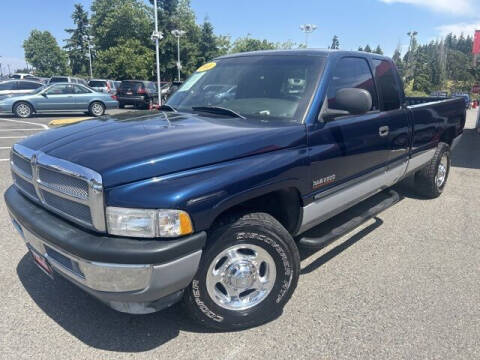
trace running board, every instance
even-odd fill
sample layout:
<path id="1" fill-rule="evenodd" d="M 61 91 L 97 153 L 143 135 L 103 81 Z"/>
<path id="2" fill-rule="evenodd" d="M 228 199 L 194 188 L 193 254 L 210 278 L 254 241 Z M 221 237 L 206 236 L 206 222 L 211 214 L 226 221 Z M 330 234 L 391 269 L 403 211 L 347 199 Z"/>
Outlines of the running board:
<path id="1" fill-rule="evenodd" d="M 363 202 L 327 221 L 297 238 L 298 242 L 301 247 L 312 249 L 317 249 L 322 248 L 358 227 L 360 225 L 373 218 L 383 211 L 400 201 L 400 196 L 395 190 L 389 190 L 388 192 L 379 194 Z M 344 217 L 349 217 L 341 222 Z"/>

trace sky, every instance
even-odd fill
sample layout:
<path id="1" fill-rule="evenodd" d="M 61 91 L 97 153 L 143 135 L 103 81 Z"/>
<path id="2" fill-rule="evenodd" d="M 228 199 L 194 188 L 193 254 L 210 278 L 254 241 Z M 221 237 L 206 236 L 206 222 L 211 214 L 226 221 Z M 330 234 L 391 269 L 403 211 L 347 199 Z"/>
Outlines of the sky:
<path id="1" fill-rule="evenodd" d="M 422 43 L 437 39 L 449 32 L 473 34 L 474 29 L 480 29 L 480 0 L 295 0 L 190 0 L 197 17 L 197 22 L 202 22 L 206 17 L 212 23 L 217 34 L 230 35 L 233 39 L 247 35 L 275 42 L 283 42 L 289 40 L 299 43 L 304 43 L 304 35 L 298 27 L 302 24 L 314 24 L 319 27 L 309 37 L 309 47 L 324 48 L 329 46 L 334 35 L 339 36 L 341 49 L 355 50 L 359 47 L 368 44 L 372 47 L 379 45 L 384 49 L 386 55 L 391 56 L 398 45 L 405 50 L 408 44 L 407 31 L 414 30 L 419 33 L 418 40 Z M 86 9 L 90 8 L 92 0 L 9 0 L 2 2 L 0 9 L 0 62 L 5 73 L 8 63 L 12 69 L 25 66 L 22 44 L 32 29 L 49 30 L 61 45 L 67 36 L 63 29 L 73 27 L 71 16 L 74 3 L 83 3 Z"/>

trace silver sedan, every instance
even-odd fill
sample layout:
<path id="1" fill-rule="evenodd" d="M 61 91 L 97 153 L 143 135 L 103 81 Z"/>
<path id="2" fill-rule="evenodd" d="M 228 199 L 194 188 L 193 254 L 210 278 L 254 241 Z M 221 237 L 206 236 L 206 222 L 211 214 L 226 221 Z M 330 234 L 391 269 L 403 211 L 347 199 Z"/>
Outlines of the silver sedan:
<path id="1" fill-rule="evenodd" d="M 76 112 L 86 112 L 93 116 L 100 116 L 104 114 L 106 109 L 114 109 L 118 108 L 118 103 L 113 95 L 96 92 L 83 85 L 68 83 L 56 83 L 38 89 L 33 93 L 28 95 L 8 98 L 0 101 L 0 112 L 14 113 L 18 117 L 23 118 L 27 118 L 31 116 L 35 113 Z"/>

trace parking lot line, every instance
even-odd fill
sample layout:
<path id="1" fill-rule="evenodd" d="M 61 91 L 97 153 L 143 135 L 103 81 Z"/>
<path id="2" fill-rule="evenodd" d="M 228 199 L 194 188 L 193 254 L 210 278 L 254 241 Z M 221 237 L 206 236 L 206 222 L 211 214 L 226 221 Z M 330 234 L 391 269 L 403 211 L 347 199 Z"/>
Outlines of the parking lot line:
<path id="1" fill-rule="evenodd" d="M 8 132 L 9 131 L 40 131 L 43 129 L 35 128 L 27 128 L 23 129 L 19 128 L 14 128 L 12 129 L 0 129 L 0 131 Z"/>
<path id="2" fill-rule="evenodd" d="M 20 138 L 24 138 L 27 136 L 6 136 L 4 137 L 0 137 L 0 139 L 11 139 Z"/>
<path id="3" fill-rule="evenodd" d="M 48 126 L 44 124 L 31 122 L 22 120 L 0 118 L 0 121 L 12 122 L 17 123 L 21 123 L 25 124 L 38 126 L 44 129 L 48 129 Z"/>
<path id="4" fill-rule="evenodd" d="M 79 117 L 75 118 L 68 118 L 56 119 L 49 122 L 50 127 L 51 126 L 54 126 L 70 124 L 83 121 L 90 119 L 92 118 L 90 117 Z"/>

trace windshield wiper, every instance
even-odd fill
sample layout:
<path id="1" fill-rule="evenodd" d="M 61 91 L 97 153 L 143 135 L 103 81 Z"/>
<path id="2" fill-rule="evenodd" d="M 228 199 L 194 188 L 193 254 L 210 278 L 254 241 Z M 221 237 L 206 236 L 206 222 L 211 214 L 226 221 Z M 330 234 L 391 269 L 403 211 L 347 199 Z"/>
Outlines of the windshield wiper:
<path id="1" fill-rule="evenodd" d="M 239 118 L 245 119 L 245 117 L 238 113 L 230 109 L 221 107 L 213 106 L 195 106 L 191 108 L 195 111 L 206 112 L 208 112 L 218 114 L 228 115 Z"/>
<path id="2" fill-rule="evenodd" d="M 161 111 L 166 111 L 177 112 L 177 110 L 173 107 L 169 105 L 165 104 L 164 104 L 159 107 L 160 112 Z"/>

